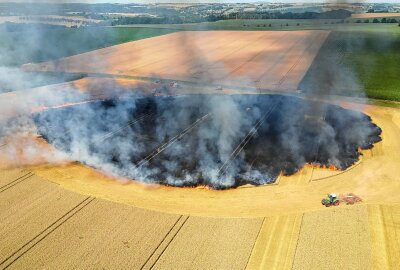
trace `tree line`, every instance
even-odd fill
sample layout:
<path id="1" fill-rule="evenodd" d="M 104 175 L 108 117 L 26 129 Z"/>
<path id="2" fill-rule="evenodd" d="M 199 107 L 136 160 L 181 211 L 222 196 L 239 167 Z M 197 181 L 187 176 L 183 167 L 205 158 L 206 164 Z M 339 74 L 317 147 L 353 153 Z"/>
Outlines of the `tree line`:
<path id="1" fill-rule="evenodd" d="M 400 19 L 398 20 L 397 20 L 394 18 L 385 18 L 377 19 L 379 18 L 374 18 L 374 19 L 370 21 L 369 19 L 361 20 L 360 19 L 354 22 L 359 23 L 371 23 L 369 22 L 376 23 L 400 23 Z"/>
<path id="2" fill-rule="evenodd" d="M 212 14 L 201 16 L 159 16 L 157 17 L 143 16 L 130 17 L 122 16 L 115 19 L 110 24 L 114 26 L 117 25 L 142 24 L 177 24 L 188 23 L 211 22 L 223 20 L 242 19 L 344 19 L 351 16 L 351 11 L 340 9 L 320 13 L 314 12 L 295 13 L 289 12 L 284 13 L 278 12 L 237 12 L 226 14 Z"/>

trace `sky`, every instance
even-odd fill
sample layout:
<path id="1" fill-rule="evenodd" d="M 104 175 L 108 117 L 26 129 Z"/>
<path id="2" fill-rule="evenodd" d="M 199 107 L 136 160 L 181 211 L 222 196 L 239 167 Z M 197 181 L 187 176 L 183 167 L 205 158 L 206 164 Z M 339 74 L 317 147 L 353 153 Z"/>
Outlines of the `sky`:
<path id="1" fill-rule="evenodd" d="M 207 3 L 235 3 L 240 2 L 240 3 L 263 2 L 297 2 L 315 3 L 328 2 L 351 2 L 352 0 L 348 1 L 340 0 L 333 1 L 315 0 L 278 0 L 274 1 L 274 0 L 265 1 L 245 0 L 224 0 L 220 1 L 214 0 L 62 0 L 64 1 L 58 0 L 59 1 L 51 0 L 0 0 L 0 3 L 9 2 L 32 2 L 36 3 L 41 2 L 53 2 L 59 3 L 63 2 L 78 3 Z M 400 3 L 400 0 L 354 0 L 354 2 L 380 3 Z"/>

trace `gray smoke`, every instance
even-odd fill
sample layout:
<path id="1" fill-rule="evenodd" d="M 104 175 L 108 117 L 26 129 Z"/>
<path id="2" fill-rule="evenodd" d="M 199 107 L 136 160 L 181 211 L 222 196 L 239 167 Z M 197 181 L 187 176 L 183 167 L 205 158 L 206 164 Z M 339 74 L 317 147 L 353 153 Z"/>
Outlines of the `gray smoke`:
<path id="1" fill-rule="evenodd" d="M 133 91 L 118 95 L 119 102 L 114 106 L 106 109 L 100 106 L 76 106 L 77 113 L 72 114 L 67 118 L 58 118 L 61 114 L 51 113 L 54 107 L 68 103 L 91 101 L 92 97 L 71 87 L 55 90 L 49 86 L 28 90 L 29 75 L 17 68 L 9 68 L 1 67 L 0 72 L 0 82 L 15 91 L 11 93 L 3 93 L 0 106 L 2 114 L 6 116 L 1 120 L 0 138 L 5 138 L 7 145 L 0 150 L 13 160 L 13 164 L 34 162 L 39 157 L 47 162 L 55 162 L 66 159 L 79 161 L 116 177 L 122 176 L 147 182 L 155 182 L 155 176 L 162 170 L 167 184 L 178 186 L 196 184 L 198 176 L 205 178 L 213 185 L 220 187 L 233 187 L 239 168 L 246 168 L 245 179 L 253 179 L 259 183 L 268 183 L 275 180 L 248 164 L 244 151 L 236 151 L 248 134 L 255 138 L 259 135 L 254 127 L 263 116 L 257 108 L 246 108 L 244 104 L 251 104 L 246 98 L 238 99 L 228 95 L 212 95 L 199 99 L 197 95 L 180 102 L 177 96 L 178 105 L 166 110 L 161 110 L 155 121 L 156 130 L 151 138 L 142 138 L 143 133 L 137 119 L 132 121 L 131 112 L 136 109 L 136 100 L 143 97 Z M 208 62 L 196 45 L 186 34 L 182 33 L 179 46 L 188 55 L 187 64 L 193 76 L 186 80 L 196 79 L 207 84 L 214 84 L 222 79 L 231 82 L 238 79 L 230 76 L 223 66 L 210 70 L 218 64 Z M 313 132 L 320 134 L 318 145 L 328 145 L 329 163 L 339 166 L 339 148 L 334 128 L 322 120 L 326 117 L 326 105 L 319 103 L 310 103 L 308 110 L 301 112 L 316 122 Z M 299 167 L 306 161 L 306 157 L 298 154 L 304 143 L 298 135 L 302 128 L 288 114 L 282 123 L 285 131 L 280 136 L 279 141 L 284 142 L 285 150 L 292 154 L 291 161 Z M 352 84 L 357 84 L 349 74 L 331 74 L 328 69 L 323 71 L 313 84 L 318 85 L 325 96 L 338 85 L 330 79 L 334 78 Z M 52 142 L 58 151 L 49 153 L 43 153 L 42 146 L 29 139 L 29 134 L 39 134 L 37 127 L 46 127 L 50 133 L 65 134 Z M 39 27 L 28 32 L 37 43 L 30 44 L 29 50 L 60 50 L 64 48 L 49 48 Z M 160 167 L 151 166 L 141 159 L 132 161 L 133 156 L 145 157 L 153 153 L 156 158 L 164 154 L 170 157 L 159 161 Z M 46 116 L 32 121 L 32 108 L 48 107 Z M 178 161 L 185 160 L 189 155 L 197 161 L 196 167 L 192 170 L 187 169 Z M 362 141 L 368 132 L 363 128 L 352 130 L 351 135 Z M 196 141 L 188 141 L 187 136 L 178 136 L 186 131 L 196 134 Z M 283 104 L 281 110 L 299 114 L 290 104 Z M 187 114 L 189 108 L 198 110 L 200 117 L 194 118 Z M 20 137 L 26 138 L 26 144 L 22 144 L 24 159 L 17 153 L 21 150 Z M 52 126 L 61 121 L 62 130 L 52 131 Z M 70 139 L 70 147 L 64 152 L 65 136 Z M 104 91 L 115 92 L 114 84 L 109 84 Z M 157 107 L 161 108 L 169 105 L 161 102 Z M 186 145 L 196 143 L 194 150 Z M 0 59 L 0 64 L 9 61 L 9 59 Z M 40 75 L 33 80 L 44 80 Z M 12 98 L 13 104 L 8 100 L 8 94 Z M 268 120 L 263 128 L 268 129 Z M 275 104 L 267 104 L 273 109 Z M 318 152 L 318 148 L 310 152 Z M 17 48 L 22 51 L 26 48 Z M 232 159 L 233 153 L 237 155 Z"/>

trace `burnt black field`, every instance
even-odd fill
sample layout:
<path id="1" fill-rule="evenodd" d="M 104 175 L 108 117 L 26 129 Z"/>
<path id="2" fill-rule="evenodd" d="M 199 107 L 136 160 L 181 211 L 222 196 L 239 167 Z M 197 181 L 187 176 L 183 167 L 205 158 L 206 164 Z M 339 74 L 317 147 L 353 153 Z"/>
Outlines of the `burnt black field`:
<path id="1" fill-rule="evenodd" d="M 369 149 L 380 140 L 381 129 L 372 122 L 370 117 L 364 114 L 329 104 L 304 100 L 296 97 L 275 95 L 187 95 L 172 97 L 131 97 L 48 110 L 35 115 L 34 119 L 40 135 L 56 148 L 67 153 L 75 160 L 115 176 L 129 178 L 149 183 L 156 183 L 178 187 L 203 185 L 215 189 L 233 188 L 246 184 L 258 185 L 274 183 L 279 174 L 290 175 L 295 173 L 308 163 L 318 166 L 334 166 L 341 170 L 348 168 L 360 158 L 359 149 Z"/>

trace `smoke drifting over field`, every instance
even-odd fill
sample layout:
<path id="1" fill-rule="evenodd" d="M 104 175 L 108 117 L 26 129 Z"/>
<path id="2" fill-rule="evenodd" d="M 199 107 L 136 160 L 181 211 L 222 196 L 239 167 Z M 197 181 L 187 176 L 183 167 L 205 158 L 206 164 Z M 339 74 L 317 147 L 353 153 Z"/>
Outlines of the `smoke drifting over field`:
<path id="1" fill-rule="evenodd" d="M 66 159 L 81 162 L 113 176 L 135 179 L 145 182 L 177 186 L 192 186 L 203 185 L 219 189 L 235 187 L 248 183 L 256 185 L 272 183 L 280 173 L 289 175 L 295 173 L 306 163 L 342 169 L 347 168 L 359 159 L 359 148 L 369 148 L 380 139 L 380 130 L 366 115 L 323 103 L 276 95 L 191 95 L 172 97 L 145 97 L 127 93 L 109 101 L 98 101 L 61 108 L 60 105 L 85 101 L 92 101 L 90 96 L 82 94 L 73 88 L 55 92 L 42 89 L 33 92 L 17 91 L 9 94 L 10 98 L 2 98 L 0 102 L 1 114 L 0 138 L 8 138 L 1 152 L 12 158 L 14 164 L 30 163 L 39 157 L 48 163 Z M 229 75 L 220 64 L 208 62 L 185 34 L 177 43 L 187 52 L 191 76 L 209 84 L 218 85 L 221 80 L 230 81 L 239 80 Z M 31 78 L 17 68 L 1 67 L 0 72 L 0 83 L 15 91 L 29 87 L 26 83 Z M 332 79 L 337 77 L 327 68 L 315 77 L 313 83 L 319 89 L 310 96 L 322 97 L 330 94 L 336 86 Z M 47 46 L 40 28 L 33 28 L 26 32 L 35 41 L 27 49 L 48 51 L 64 49 Z M 48 155 L 41 151 L 42 146 L 29 139 L 27 134 L 40 134 L 60 151 Z M 339 80 L 358 85 L 351 75 L 342 73 Z M 9 61 L 6 54 L 1 54 L 0 65 Z M 112 84 L 105 90 L 110 93 L 115 91 Z M 31 108 L 45 111 L 36 114 Z M 36 76 L 34 80 L 43 81 L 42 76 Z M 24 151 L 23 159 L 19 153 L 22 147 Z M 131 61 L 135 61 L 135 56 L 129 55 Z M 22 52 L 25 48 L 16 48 Z M 327 62 L 328 67 L 334 64 Z"/>
<path id="2" fill-rule="evenodd" d="M 143 98 L 131 97 L 103 102 L 97 102 L 48 111 L 38 114 L 35 120 L 42 135 L 57 148 L 67 153 L 74 159 L 101 170 L 114 176 L 135 179 L 149 183 L 158 183 L 175 186 L 191 186 L 204 185 L 218 189 L 230 188 L 245 184 L 261 185 L 274 182 L 279 174 L 292 175 L 309 162 L 318 166 L 334 166 L 340 169 L 346 169 L 359 159 L 358 149 L 371 148 L 374 143 L 380 140 L 380 129 L 371 122 L 370 118 L 360 113 L 347 110 L 329 104 L 318 104 L 324 111 L 324 118 L 309 114 L 316 105 L 294 97 L 261 95 L 189 95 L 188 96 Z"/>

